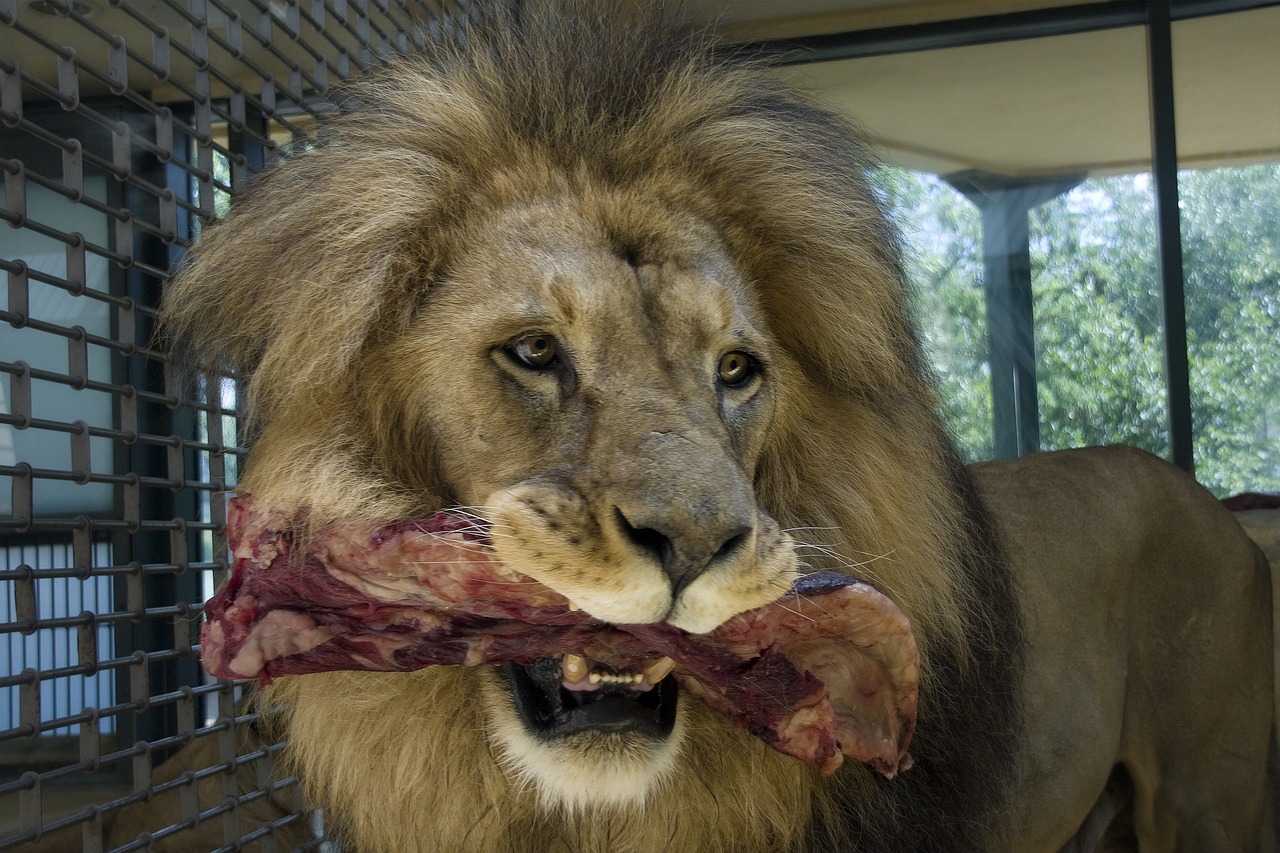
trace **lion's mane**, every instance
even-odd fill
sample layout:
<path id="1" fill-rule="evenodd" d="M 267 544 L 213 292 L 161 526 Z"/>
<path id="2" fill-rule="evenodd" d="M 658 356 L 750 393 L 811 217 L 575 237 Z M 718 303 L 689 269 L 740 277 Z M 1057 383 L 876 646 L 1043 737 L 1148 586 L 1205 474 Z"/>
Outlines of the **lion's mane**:
<path id="1" fill-rule="evenodd" d="M 914 621 L 925 670 L 913 769 L 888 782 L 851 763 L 830 780 L 742 735 L 701 707 L 688 709 L 687 768 L 638 810 L 591 816 L 541 813 L 531 793 L 503 777 L 481 731 L 478 688 L 463 669 L 404 674 L 340 673 L 281 680 L 271 692 L 291 708 L 287 730 L 309 791 L 360 849 L 651 849 L 970 849 L 977 846 L 1009 786 L 1018 731 L 1019 617 L 1013 592 L 963 469 L 936 417 L 934 390 L 910 321 L 897 239 L 867 178 L 870 155 L 857 130 L 756 70 L 716 59 L 705 36 L 673 32 L 650 15 L 618 16 L 616 4 L 560 2 L 506 15 L 469 33 L 465 50 L 439 46 L 347 92 L 352 110 L 327 124 L 306 150 L 269 173 L 193 251 L 193 261 L 168 291 L 163 318 L 173 339 L 196 363 L 236 371 L 248 380 L 253 416 L 260 428 L 243 483 L 265 501 L 307 506 L 314 516 L 399 516 L 436 508 L 450 497 L 429 449 L 397 447 L 397 424 L 382 421 L 361 382 L 360 358 L 371 342 L 399 334 L 464 241 L 484 241 L 467 227 L 475 208 L 534 199 L 549 186 L 581 177 L 692 213 L 715 226 L 765 308 L 770 331 L 801 371 L 789 381 L 755 480 L 763 507 L 813 548 L 809 565 L 853 566 L 891 595 Z M 640 213 L 615 240 L 641 239 L 647 225 Z"/>

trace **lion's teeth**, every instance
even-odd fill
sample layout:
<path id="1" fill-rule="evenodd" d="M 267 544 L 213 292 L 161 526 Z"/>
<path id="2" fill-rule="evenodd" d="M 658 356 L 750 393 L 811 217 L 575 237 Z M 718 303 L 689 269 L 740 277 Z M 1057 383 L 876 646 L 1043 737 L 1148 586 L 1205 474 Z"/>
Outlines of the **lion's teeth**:
<path id="1" fill-rule="evenodd" d="M 670 658 L 665 656 L 646 664 L 643 668 L 643 677 L 650 685 L 656 685 L 671 673 L 675 666 L 675 662 Z"/>
<path id="2" fill-rule="evenodd" d="M 592 673 L 594 683 L 594 676 L 599 675 L 600 682 L 606 684 L 631 685 L 637 685 L 641 683 L 644 676 L 640 673 L 613 673 L 603 672 L 601 673 Z"/>
<path id="3" fill-rule="evenodd" d="M 562 672 L 564 680 L 569 683 L 578 683 L 588 676 L 589 670 L 588 662 L 585 657 L 573 654 L 565 654 L 562 663 Z"/>
<path id="4" fill-rule="evenodd" d="M 584 656 L 576 654 L 565 654 L 561 659 L 562 676 L 565 686 L 571 689 L 585 689 L 586 683 L 592 686 L 609 685 L 619 685 L 641 690 L 647 690 L 667 675 L 675 665 L 670 658 L 661 658 L 646 665 L 641 672 L 617 672 L 610 666 L 595 663 Z"/>

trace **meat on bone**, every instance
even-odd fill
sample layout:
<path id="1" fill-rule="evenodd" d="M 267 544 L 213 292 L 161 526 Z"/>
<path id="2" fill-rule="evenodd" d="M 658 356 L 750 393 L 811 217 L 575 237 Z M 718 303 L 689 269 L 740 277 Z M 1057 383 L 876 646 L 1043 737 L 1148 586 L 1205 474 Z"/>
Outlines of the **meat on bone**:
<path id="1" fill-rule="evenodd" d="M 907 750 L 914 728 L 920 663 L 908 620 L 888 598 L 866 583 L 833 571 L 800 575 L 790 592 L 768 605 L 736 615 L 708 634 L 693 635 L 667 624 L 611 625 L 595 620 L 554 590 L 494 560 L 483 522 L 459 512 L 442 511 L 423 519 L 382 524 L 338 520 L 299 538 L 300 521 L 257 507 L 247 495 L 231 499 L 227 524 L 234 562 L 228 583 L 206 604 L 201 661 L 215 677 L 270 681 L 273 677 L 333 670 L 409 671 L 432 665 L 530 664 L 542 658 L 642 661 L 664 676 L 670 657 L 679 686 L 773 747 L 833 773 L 848 754 L 889 778 L 911 766 Z"/>

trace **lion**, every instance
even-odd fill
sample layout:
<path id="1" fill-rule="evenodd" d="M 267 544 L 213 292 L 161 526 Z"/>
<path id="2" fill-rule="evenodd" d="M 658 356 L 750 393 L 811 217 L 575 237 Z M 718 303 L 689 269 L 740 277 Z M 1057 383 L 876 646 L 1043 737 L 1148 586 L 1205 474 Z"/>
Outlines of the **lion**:
<path id="1" fill-rule="evenodd" d="M 898 238 L 869 179 L 871 148 L 851 125 L 755 69 L 717 54 L 712 37 L 666 25 L 657 11 L 567 0 L 519 6 L 468 32 L 465 49 L 439 45 L 374 75 L 349 93 L 354 109 L 326 124 L 314 144 L 269 172 L 203 237 L 165 296 L 162 320 L 182 359 L 244 378 L 256 433 L 240 490 L 318 525 L 337 518 L 400 519 L 460 507 L 491 522 L 496 556 L 608 623 L 667 622 L 696 634 L 782 595 L 798 572 L 833 568 L 870 580 L 910 617 L 921 654 L 922 680 L 912 768 L 889 780 L 852 761 L 831 776 L 770 749 L 697 701 L 664 687 L 659 712 L 628 699 L 613 716 L 549 730 L 528 707 L 544 667 L 432 667 L 413 673 L 336 672 L 281 678 L 267 689 L 308 796 L 352 851 L 522 851 L 1077 850 L 1134 842 L 1143 850 L 1258 850 L 1276 810 L 1269 768 L 1273 714 L 1269 575 L 1231 515 L 1185 475 L 1136 450 L 1092 450 L 966 470 L 936 414 L 939 401 L 911 320 Z"/>

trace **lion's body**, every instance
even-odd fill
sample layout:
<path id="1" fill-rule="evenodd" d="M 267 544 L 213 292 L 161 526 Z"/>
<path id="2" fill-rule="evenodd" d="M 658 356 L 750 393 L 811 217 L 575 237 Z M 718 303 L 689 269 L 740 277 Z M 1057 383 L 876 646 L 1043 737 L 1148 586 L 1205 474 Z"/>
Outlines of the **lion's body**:
<path id="1" fill-rule="evenodd" d="M 1017 850 L 1058 850 L 1083 826 L 1085 838 L 1107 829 L 1102 817 L 1119 811 L 1112 834 L 1140 838 L 1142 850 L 1258 850 L 1275 815 L 1276 794 L 1267 778 L 1273 702 L 1272 613 L 1269 569 L 1230 513 L 1186 475 L 1146 454 L 1121 447 L 1075 451 L 976 466 L 980 491 L 991 510 L 1017 578 L 1027 624 L 1026 716 L 1027 742 L 1022 752 L 1016 828 Z"/>
<path id="2" fill-rule="evenodd" d="M 1015 851 L 1131 850 L 1141 837 L 1144 850 L 1272 850 L 1275 788 L 1265 776 L 1271 709 L 1269 576 L 1229 514 L 1189 478 L 1154 458 L 1122 447 L 1048 454 L 975 467 L 978 487 L 1006 546 L 1027 616 L 1026 724 L 1017 791 L 1001 815 Z M 801 764 L 727 732 L 705 708 L 690 725 L 701 730 L 687 759 L 695 771 L 649 808 L 568 821 L 543 815 L 531 790 L 511 790 L 499 764 L 473 760 L 489 748 L 478 724 L 439 725 L 440 719 L 468 720 L 477 698 L 475 684 L 458 670 L 409 675 L 337 673 L 281 682 L 276 696 L 299 707 L 292 731 L 317 779 L 314 787 L 360 814 L 368 824 L 349 830 L 371 850 L 785 850 L 784 838 L 805 839 L 814 804 L 834 812 L 833 791 L 824 791 Z M 172 813 L 160 801 L 126 811 L 115 822 L 111 837 L 122 843 L 172 822 Z M 205 767 L 209 758 L 196 749 L 175 758 L 170 775 Z M 1254 529 L 1274 550 L 1274 521 L 1258 518 Z M 397 727 L 369 727 L 391 704 Z M 220 843 L 220 826 L 209 824 L 207 847 Z M 454 839 L 453 846 L 420 843 L 423 837 Z M 181 849 L 196 849 L 189 833 L 176 836 Z M 283 816 L 280 812 L 240 816 L 242 821 Z"/>
<path id="3" fill-rule="evenodd" d="M 498 556 L 609 622 L 667 621 L 696 633 L 779 595 L 799 567 L 851 568 L 886 591 L 912 620 L 924 665 L 913 769 L 887 781 L 851 761 L 831 778 L 776 752 L 686 697 L 669 737 L 587 731 L 551 740 L 530 734 L 506 676 L 490 668 L 435 668 L 412 674 L 332 673 L 279 680 L 270 694 L 289 709 L 286 732 L 309 792 L 357 851 L 672 851 L 1001 849 L 1019 835 L 1053 845 L 1070 833 L 1070 815 L 1103 791 L 1115 762 L 1127 762 L 1134 784 L 1176 760 L 1068 745 L 1029 759 L 1047 741 L 1022 726 L 1024 648 L 1031 650 L 1029 720 L 1056 724 L 1044 694 L 1063 667 L 1036 655 L 1075 653 L 1043 613 L 1054 587 L 1033 582 L 1079 571 L 1071 542 L 1021 536 L 1022 522 L 1008 522 L 1015 561 L 1026 564 L 1032 635 L 1026 644 L 1017 590 L 969 481 L 933 412 L 936 403 L 910 323 L 894 237 L 864 176 L 870 164 L 852 129 L 755 73 L 711 63 L 701 42 L 668 36 L 649 19 L 632 28 L 603 19 L 600 4 L 570 2 L 469 39 L 472 50 L 399 66 L 360 92 L 365 109 L 330 125 L 323 145 L 279 169 L 206 238 L 166 299 L 165 322 L 198 358 L 244 372 L 260 430 L 242 486 L 263 503 L 307 511 L 316 523 L 339 516 L 402 517 L 460 503 L 493 521 Z M 1096 688 L 1132 712 L 1180 703 L 1173 719 L 1212 727 L 1197 687 L 1190 690 L 1108 665 Z M 1271 714 L 1242 686 L 1247 723 L 1225 748 L 1255 791 L 1260 764 L 1236 753 L 1266 749 Z M 1236 577 L 1253 554 L 1218 520 L 1227 568 L 1204 565 L 1205 539 L 1179 570 Z M 1142 561 L 1151 539 L 1127 527 L 1123 556 L 1089 554 L 1088 570 L 1161 573 Z M 1224 620 L 1181 611 L 1182 650 L 1238 649 L 1249 637 L 1194 634 Z M 1245 837 L 1261 806 L 1244 794 L 1231 798 L 1230 837 Z M 1111 716 L 1105 737 L 1125 746 L 1165 746 L 1130 731 L 1139 718 Z M 1133 631 L 1168 628 L 1127 601 Z M 1049 772 L 1078 758 L 1081 770 L 1068 792 Z M 1147 644 L 1125 634 L 1125 663 L 1145 663 Z M 1096 600 L 1071 601 L 1080 620 L 1100 617 Z M 1108 620 L 1070 623 L 1100 641 Z M 1239 631 L 1261 631 L 1252 610 Z M 1086 714 L 1093 696 L 1069 697 Z"/>
<path id="4" fill-rule="evenodd" d="M 1270 573 L 1231 515 L 1187 476 L 1147 454 L 1125 448 L 1094 448 L 976 466 L 978 488 L 1003 538 L 1027 618 L 1026 721 L 1016 792 L 994 820 L 1015 851 L 1122 849 L 1209 851 L 1267 849 L 1277 796 L 1267 775 L 1273 717 Z M 473 699 L 462 673 L 423 673 L 418 683 L 387 675 L 371 690 L 365 675 L 341 674 L 290 681 L 284 697 L 313 710 L 300 719 L 309 756 L 331 796 L 350 796 L 352 778 L 368 785 L 370 833 L 390 833 L 377 849 L 416 849 L 412 840 L 451 822 L 468 833 L 461 850 L 785 850 L 784 838 L 803 839 L 815 803 L 826 820 L 838 820 L 833 797 L 864 795 L 856 790 L 827 790 L 800 764 L 731 734 L 702 708 L 689 724 L 701 730 L 686 758 L 691 771 L 644 808 L 558 819 L 539 812 L 535 792 L 508 788 L 500 764 L 477 763 L 445 789 L 434 782 L 441 757 L 485 750 L 483 732 L 469 725 L 443 731 L 430 722 L 441 713 L 464 720 Z M 383 744 L 325 738 L 336 726 L 357 728 L 393 695 L 407 728 L 433 733 L 434 738 L 409 744 L 388 728 Z M 392 826 L 380 819 L 377 804 L 393 799 L 400 785 L 417 792 L 421 807 Z M 359 693 L 368 698 L 338 709 L 320 697 Z M 397 756 L 392 773 L 377 776 L 388 755 Z"/>

